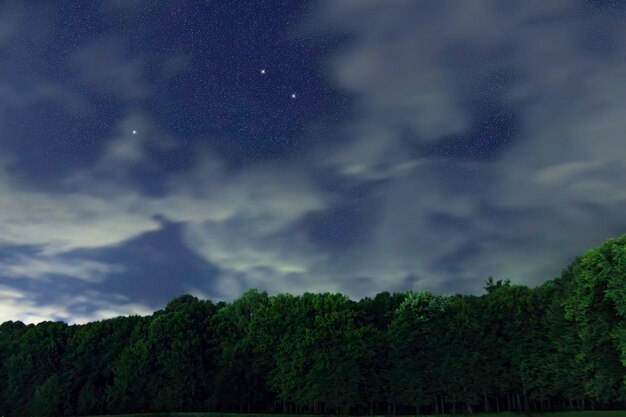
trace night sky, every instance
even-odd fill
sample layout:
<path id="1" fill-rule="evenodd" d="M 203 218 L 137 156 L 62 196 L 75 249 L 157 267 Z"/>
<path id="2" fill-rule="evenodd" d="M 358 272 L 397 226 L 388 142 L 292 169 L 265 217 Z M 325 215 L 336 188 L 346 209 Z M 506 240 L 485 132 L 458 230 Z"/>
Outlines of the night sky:
<path id="1" fill-rule="evenodd" d="M 20 0 L 0 2 L 0 320 L 84 322 L 128 314 L 148 314 L 182 293 L 229 302 L 252 287 L 274 293 L 341 292 L 357 299 L 384 291 L 427 289 L 440 294 L 479 294 L 488 275 L 533 287 L 556 276 L 578 253 L 626 231 L 626 8 L 623 1 L 497 0 L 160 1 L 140 0 L 49 2 Z"/>

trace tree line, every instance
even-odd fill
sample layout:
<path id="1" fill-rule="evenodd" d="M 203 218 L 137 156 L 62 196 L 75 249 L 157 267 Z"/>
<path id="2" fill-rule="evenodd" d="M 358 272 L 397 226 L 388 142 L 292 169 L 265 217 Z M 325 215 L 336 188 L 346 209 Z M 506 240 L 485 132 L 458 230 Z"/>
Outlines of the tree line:
<path id="1" fill-rule="evenodd" d="M 69 416 L 95 414 L 169 411 L 208 411 L 335 414 L 405 414 L 619 408 L 626 407 L 626 235 L 613 239 L 575 259 L 559 276 L 534 289 L 489 277 L 482 296 L 436 295 L 427 291 L 384 293 L 357 301 L 336 293 L 271 296 L 253 289 L 231 303 L 200 300 L 190 295 L 181 296 L 150 316 L 121 317 L 80 325 L 46 321 L 33 326 L 11 321 L 0 324 L 0 416 Z"/>

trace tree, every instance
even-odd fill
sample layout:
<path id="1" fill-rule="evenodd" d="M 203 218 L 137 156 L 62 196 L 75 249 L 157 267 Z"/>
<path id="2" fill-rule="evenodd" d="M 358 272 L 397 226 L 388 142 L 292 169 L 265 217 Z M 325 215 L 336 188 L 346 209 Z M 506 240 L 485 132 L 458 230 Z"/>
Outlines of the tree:
<path id="1" fill-rule="evenodd" d="M 566 318 L 563 300 L 570 296 L 573 286 L 573 267 L 579 260 L 575 261 L 563 271 L 560 277 L 552 281 L 547 282 L 544 286 L 553 288 L 553 296 L 550 304 L 546 312 L 546 329 L 551 346 L 549 350 L 549 358 L 544 366 L 550 381 L 550 392 L 552 396 L 562 397 L 568 409 L 582 408 L 582 402 L 585 397 L 585 391 L 584 387 L 585 375 L 583 364 L 575 359 L 580 349 L 580 341 L 577 336 L 576 323 Z"/>
<path id="2" fill-rule="evenodd" d="M 571 295 L 565 302 L 566 317 L 575 321 L 577 325 L 577 335 L 581 343 L 577 358 L 584 367 L 586 374 L 585 391 L 588 396 L 599 402 L 604 402 L 620 399 L 626 399 L 626 318 L 626 235 L 618 239 L 611 239 L 599 247 L 588 251 L 573 268 L 574 289 Z"/>
<path id="3" fill-rule="evenodd" d="M 7 417 L 91 415 L 95 414 L 202 410 L 331 414 L 386 414 L 524 411 L 625 407 L 626 396 L 626 236 L 608 241 L 578 258 L 557 277 L 533 289 L 490 277 L 485 284 L 486 294 L 479 296 L 443 296 L 424 291 L 391 294 L 386 292 L 356 302 L 341 294 L 269 295 L 252 289 L 231 303 L 204 301 L 190 295 L 177 296 L 164 308 L 147 317 L 122 317 L 79 325 L 45 322 L 33 326 L 11 321 L 0 325 L 0 414 Z"/>
<path id="4" fill-rule="evenodd" d="M 61 361 L 61 380 L 64 387 L 67 414 L 101 414 L 105 412 L 106 404 L 106 390 L 113 382 L 114 375 L 112 364 L 127 343 L 134 328 L 139 320 L 139 316 L 133 317 L 122 317 L 79 325 L 70 326 L 67 331 L 67 338 L 65 352 Z"/>
<path id="5" fill-rule="evenodd" d="M 12 334 L 20 336 L 13 348 L 13 354 L 9 356 L 4 364 L 6 378 L 5 383 L 5 402 L 9 404 L 9 408 L 13 414 L 22 415 L 30 413 L 34 405 L 33 401 L 39 401 L 45 398 L 52 399 L 51 392 L 51 382 L 45 383 L 60 370 L 60 363 L 64 350 L 67 324 L 57 322 L 42 322 L 36 326 L 30 325 Z"/>
<path id="6" fill-rule="evenodd" d="M 437 408 L 445 402 L 444 381 L 445 376 L 438 365 L 442 361 L 443 336 L 438 330 L 441 326 L 443 317 L 450 300 L 449 297 L 436 296 L 427 291 L 420 291 L 416 293 L 412 292 L 407 293 L 405 299 L 395 312 L 394 318 L 390 325 L 390 340 L 392 348 L 391 355 L 393 364 L 391 376 L 391 399 L 393 403 L 408 406 L 413 406 L 419 413 L 420 407 L 432 405 Z"/>
<path id="7" fill-rule="evenodd" d="M 252 324 L 259 309 L 268 303 L 268 297 L 266 292 L 260 293 L 256 290 L 250 290 L 231 304 L 219 309 L 211 322 L 212 331 L 218 336 L 217 348 L 219 357 L 215 396 L 214 403 L 219 405 L 225 411 L 251 411 L 253 406 L 261 402 L 267 394 L 267 389 L 264 377 L 257 372 L 260 363 L 254 353 Z"/>
<path id="8" fill-rule="evenodd" d="M 36 386 L 33 397 L 30 402 L 29 409 L 31 414 L 42 417 L 55 417 L 61 414 L 62 398 L 63 393 L 59 378 L 57 375 L 52 375 L 43 382 L 43 383 Z"/>
<path id="9" fill-rule="evenodd" d="M 439 330 L 444 336 L 444 342 L 443 357 L 440 365 L 447 381 L 446 393 L 453 403 L 453 411 L 455 411 L 457 403 L 468 412 L 472 412 L 475 406 L 481 404 L 488 404 L 485 395 L 489 386 L 489 375 L 485 366 L 491 347 L 485 346 L 482 336 L 483 327 L 481 299 L 473 296 L 456 296 L 451 299 L 442 321 Z"/>
<path id="10" fill-rule="evenodd" d="M 507 279 L 503 281 L 501 280 L 495 281 L 493 277 L 491 276 L 485 281 L 485 285 L 483 288 L 488 292 L 486 293 L 490 293 L 499 288 L 504 287 L 509 287 L 511 283 L 511 281 Z"/>
<path id="11" fill-rule="evenodd" d="M 111 385 L 107 387 L 107 410 L 116 413 L 129 413 L 149 410 L 159 388 L 159 370 L 156 360 L 156 356 L 148 337 L 150 324 L 155 316 L 150 317 L 142 317 L 137 323 L 128 342 L 111 365 L 113 373 L 113 380 Z"/>
<path id="12" fill-rule="evenodd" d="M 18 350 L 20 346 L 20 341 L 23 333 L 26 329 L 26 325 L 21 322 L 8 321 L 0 325 L 0 409 L 9 415 L 16 406 L 16 401 L 21 402 L 21 399 L 17 397 L 18 392 L 14 392 L 16 386 L 10 382 L 16 377 L 9 374 L 15 371 L 9 365 L 14 362 L 11 358 L 15 355 L 19 355 Z"/>

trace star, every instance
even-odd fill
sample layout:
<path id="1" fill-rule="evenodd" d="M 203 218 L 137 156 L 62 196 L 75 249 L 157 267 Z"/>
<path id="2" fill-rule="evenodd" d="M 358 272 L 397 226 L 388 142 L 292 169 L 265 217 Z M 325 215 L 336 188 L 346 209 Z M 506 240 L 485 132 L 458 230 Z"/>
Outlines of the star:
<path id="1" fill-rule="evenodd" d="M 296 99 L 297 97 L 295 93 L 292 93 L 291 96 L 292 99 Z"/>
<path id="2" fill-rule="evenodd" d="M 265 69 L 261 69 L 260 73 L 261 71 L 261 74 L 265 74 L 266 72 L 266 70 Z"/>
<path id="3" fill-rule="evenodd" d="M 136 135 L 137 131 L 136 130 L 132 130 L 132 134 L 135 135 Z"/>

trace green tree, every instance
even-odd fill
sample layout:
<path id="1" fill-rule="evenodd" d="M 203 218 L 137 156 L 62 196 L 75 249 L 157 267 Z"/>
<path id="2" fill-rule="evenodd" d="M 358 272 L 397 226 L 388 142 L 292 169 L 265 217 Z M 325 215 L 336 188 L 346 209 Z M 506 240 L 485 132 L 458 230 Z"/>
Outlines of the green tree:
<path id="1" fill-rule="evenodd" d="M 271 298 L 269 304 L 259 311 L 254 325 L 257 351 L 272 351 L 271 365 L 267 379 L 269 387 L 277 394 L 277 398 L 283 405 L 283 411 L 308 409 L 314 412 L 333 412 L 346 413 L 353 408 L 366 403 L 360 395 L 367 383 L 363 372 L 374 362 L 374 352 L 366 341 L 373 331 L 371 326 L 358 327 L 355 320 L 356 314 L 354 303 L 345 296 L 338 294 L 316 294 L 306 293 L 299 297 L 281 294 Z"/>
<path id="2" fill-rule="evenodd" d="M 141 318 L 137 323 L 128 342 L 123 348 L 120 353 L 111 364 L 113 375 L 113 383 L 107 387 L 107 410 L 116 413 L 128 413 L 144 411 L 151 411 L 150 406 L 160 387 L 158 375 L 159 369 L 154 351 L 149 342 L 149 328 L 154 316 Z"/>
<path id="3" fill-rule="evenodd" d="M 16 376 L 10 374 L 15 371 L 10 365 L 15 362 L 12 357 L 19 354 L 18 351 L 22 335 L 27 328 L 25 323 L 9 321 L 0 325 L 0 410 L 8 415 L 11 415 L 13 409 L 17 406 L 16 402 L 23 402 L 18 396 L 20 391 L 15 391 L 16 387 L 15 382 L 11 382 Z"/>
<path id="4" fill-rule="evenodd" d="M 533 289 L 489 277 L 483 296 L 438 296 L 426 291 L 390 294 L 386 292 L 356 302 L 341 294 L 269 295 L 252 289 L 231 303 L 203 301 L 187 294 L 174 299 L 164 308 L 147 317 L 123 317 L 79 325 L 45 322 L 33 326 L 11 321 L 0 325 L 0 414 L 8 417 L 47 416 L 198 410 L 332 414 L 391 414 L 493 411 L 546 411 L 626 406 L 626 236 L 608 241 L 578 258 L 557 277 Z"/>
<path id="5" fill-rule="evenodd" d="M 148 331 L 148 343 L 156 353 L 156 365 L 160 371 L 159 388 L 153 402 L 153 409 L 168 411 L 189 411 L 209 406 L 214 384 L 213 372 L 214 364 L 212 349 L 212 337 L 207 327 L 210 319 L 216 311 L 215 306 L 210 301 L 201 301 L 190 295 L 184 295 L 170 302 L 163 313 L 158 315 L 151 321 Z"/>
<path id="6" fill-rule="evenodd" d="M 12 355 L 7 358 L 4 366 L 6 378 L 5 383 L 5 401 L 10 404 L 10 408 L 15 415 L 24 415 L 30 413 L 33 406 L 33 401 L 43 398 L 50 393 L 50 383 L 44 384 L 59 371 L 61 359 L 64 351 L 67 324 L 57 322 L 42 322 L 36 326 L 30 325 L 18 332 L 19 336 Z"/>
<path id="7" fill-rule="evenodd" d="M 223 411 L 251 411 L 254 406 L 263 402 L 268 393 L 264 377 L 258 372 L 261 362 L 254 352 L 252 323 L 259 309 L 268 303 L 268 297 L 266 292 L 260 293 L 256 290 L 250 290 L 230 304 L 218 310 L 211 322 L 212 331 L 216 334 L 218 339 L 217 346 L 219 357 L 215 397 L 214 402 L 219 405 Z"/>
<path id="8" fill-rule="evenodd" d="M 58 375 L 52 375 L 43 382 L 43 383 L 36 386 L 33 397 L 30 401 L 29 408 L 30 414 L 41 417 L 55 417 L 60 415 L 61 413 L 62 400 L 63 392 Z"/>
<path id="9" fill-rule="evenodd" d="M 576 261 L 564 270 L 559 278 L 548 282 L 544 285 L 554 288 L 553 297 L 546 313 L 547 332 L 551 347 L 549 351 L 549 358 L 543 369 L 548 373 L 551 384 L 550 392 L 552 396 L 562 397 L 568 409 L 582 408 L 582 402 L 585 397 L 584 383 L 586 378 L 583 364 L 575 359 L 580 349 L 580 340 L 577 336 L 576 323 L 566 318 L 563 300 L 571 295 L 573 286 L 573 267 Z"/>
<path id="10" fill-rule="evenodd" d="M 122 317 L 79 325 L 69 326 L 67 333 L 67 341 L 65 351 L 61 361 L 61 380 L 64 387 L 66 402 L 65 410 L 67 414 L 101 414 L 105 412 L 107 387 L 113 383 L 114 376 L 112 367 L 112 363 L 118 356 L 130 338 L 131 334 L 140 318 L 136 317 Z"/>
<path id="11" fill-rule="evenodd" d="M 445 344 L 440 365 L 447 381 L 446 393 L 453 406 L 453 413 L 457 408 L 457 404 L 468 412 L 472 412 L 475 405 L 486 404 L 485 395 L 489 385 L 485 364 L 489 353 L 489 349 L 485 349 L 482 337 L 482 330 L 481 299 L 473 296 L 456 296 L 451 299 L 438 331 L 443 334 Z"/>
<path id="12" fill-rule="evenodd" d="M 573 272 L 574 287 L 571 295 L 565 302 L 566 317 L 575 321 L 577 325 L 577 335 L 581 343 L 577 358 L 584 367 L 586 373 L 585 384 L 586 395 L 599 402 L 604 402 L 626 398 L 626 257 L 626 235 L 618 239 L 611 239 L 599 247 L 589 251 L 574 265 Z"/>
<path id="13" fill-rule="evenodd" d="M 438 365 L 442 358 L 443 336 L 438 330 L 441 326 L 443 317 L 449 302 L 449 297 L 436 296 L 427 291 L 420 291 L 416 293 L 412 292 L 407 293 L 405 299 L 395 312 L 394 318 L 390 325 L 390 340 L 392 347 L 391 355 L 393 364 L 391 376 L 391 400 L 394 405 L 414 406 L 418 413 L 421 407 L 431 405 L 438 410 L 440 405 L 445 402 L 444 375 Z"/>
<path id="14" fill-rule="evenodd" d="M 507 279 L 503 281 L 501 280 L 495 281 L 492 275 L 485 281 L 485 284 L 483 288 L 488 292 L 486 293 L 490 293 L 501 287 L 509 287 L 511 283 L 511 281 Z"/>

